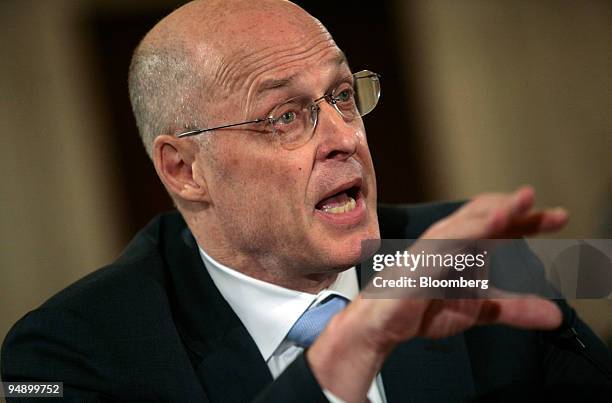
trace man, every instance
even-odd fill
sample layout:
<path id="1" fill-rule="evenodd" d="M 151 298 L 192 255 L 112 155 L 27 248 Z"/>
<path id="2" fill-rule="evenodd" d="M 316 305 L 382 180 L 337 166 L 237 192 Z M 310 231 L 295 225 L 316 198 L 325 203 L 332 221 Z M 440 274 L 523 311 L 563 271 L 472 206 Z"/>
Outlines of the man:
<path id="1" fill-rule="evenodd" d="M 413 401 L 452 402 L 517 383 L 606 382 L 607 350 L 582 322 L 572 319 L 569 324 L 592 354 L 588 358 L 571 349 L 554 343 L 562 328 L 563 313 L 555 303 L 540 299 L 466 300 L 367 299 L 358 294 L 355 266 L 360 263 L 362 240 L 383 237 L 465 238 L 472 239 L 517 236 L 559 230 L 568 219 L 564 210 L 533 210 L 533 190 L 524 187 L 511 194 L 485 194 L 459 208 L 450 205 L 377 211 L 375 177 L 361 116 L 376 106 L 378 77 L 368 70 L 353 76 L 347 61 L 323 26 L 294 4 L 282 0 L 190 2 L 163 19 L 146 35 L 134 54 L 130 75 L 130 95 L 143 141 L 158 174 L 180 212 L 158 217 L 136 237 L 118 261 L 74 284 L 22 319 L 9 334 L 3 348 L 2 369 L 4 380 L 64 381 L 65 396 L 84 400 L 259 401 Z M 350 298 L 352 302 L 331 319 L 322 334 L 309 335 L 311 341 L 295 341 L 309 329 L 300 318 L 327 311 L 330 302 L 341 309 Z M 480 324 L 500 324 L 549 332 L 529 331 L 500 326 L 472 328 Z"/>

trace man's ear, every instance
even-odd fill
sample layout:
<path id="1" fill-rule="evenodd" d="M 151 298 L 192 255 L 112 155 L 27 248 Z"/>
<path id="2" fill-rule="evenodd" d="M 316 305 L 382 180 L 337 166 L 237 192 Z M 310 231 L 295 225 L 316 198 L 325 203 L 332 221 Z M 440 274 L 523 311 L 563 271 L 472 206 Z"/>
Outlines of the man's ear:
<path id="1" fill-rule="evenodd" d="M 156 171 L 161 180 L 169 192 L 178 198 L 193 202 L 208 202 L 209 195 L 205 179 L 200 175 L 196 175 L 193 170 L 199 149 L 195 142 L 183 139 L 180 139 L 170 135 L 159 135 L 154 140 L 152 157 Z"/>

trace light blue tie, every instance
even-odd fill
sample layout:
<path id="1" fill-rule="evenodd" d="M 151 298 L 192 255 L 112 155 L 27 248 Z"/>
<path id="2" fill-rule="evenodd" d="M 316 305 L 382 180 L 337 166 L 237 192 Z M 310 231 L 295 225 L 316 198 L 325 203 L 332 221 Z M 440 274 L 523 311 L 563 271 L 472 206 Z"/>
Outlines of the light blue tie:
<path id="1" fill-rule="evenodd" d="M 336 295 L 331 295 L 318 305 L 304 312 L 289 331 L 286 337 L 287 340 L 305 348 L 310 346 L 324 329 L 333 316 L 346 307 L 348 300 L 342 296 Z"/>

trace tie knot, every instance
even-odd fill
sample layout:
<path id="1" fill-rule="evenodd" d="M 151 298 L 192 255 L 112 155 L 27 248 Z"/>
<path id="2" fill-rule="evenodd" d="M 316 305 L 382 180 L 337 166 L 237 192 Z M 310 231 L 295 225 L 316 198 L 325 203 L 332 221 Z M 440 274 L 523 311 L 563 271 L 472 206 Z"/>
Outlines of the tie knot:
<path id="1" fill-rule="evenodd" d="M 287 335 L 286 339 L 302 347 L 309 347 L 324 329 L 333 316 L 346 307 L 348 300 L 341 296 L 333 294 L 319 304 L 311 308 L 304 312 L 289 331 Z"/>

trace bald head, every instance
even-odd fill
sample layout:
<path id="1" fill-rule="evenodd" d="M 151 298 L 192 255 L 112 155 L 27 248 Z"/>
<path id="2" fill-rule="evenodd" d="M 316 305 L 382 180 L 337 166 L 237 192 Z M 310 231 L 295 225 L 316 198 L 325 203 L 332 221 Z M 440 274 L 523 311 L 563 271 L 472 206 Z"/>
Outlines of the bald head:
<path id="1" fill-rule="evenodd" d="M 160 21 L 145 37 L 134 52 L 129 74 L 129 86 L 131 102 L 141 136 L 147 152 L 151 155 L 153 141 L 159 134 L 174 134 L 181 131 L 209 125 L 210 116 L 213 112 L 210 107 L 217 104 L 240 89 L 252 86 L 252 82 L 269 64 L 287 52 L 287 40 L 295 41 L 295 46 L 289 46 L 289 52 L 304 46 L 304 42 L 332 42 L 331 37 L 320 23 L 295 4 L 282 0 L 197 0 L 183 6 Z"/>
<path id="2" fill-rule="evenodd" d="M 375 175 L 362 120 L 341 111 L 342 107 L 352 108 L 352 100 L 343 97 L 353 94 L 355 81 L 344 57 L 327 31 L 318 21 L 294 4 L 280 0 L 201 0 L 187 4 L 160 21 L 145 37 L 135 52 L 130 74 L 131 99 L 140 129 L 158 175 L 202 249 L 219 262 L 262 280 L 297 289 L 310 289 L 308 285 L 294 283 L 311 282 L 310 274 L 330 280 L 335 270 L 352 266 L 360 255 L 361 240 L 377 238 Z M 354 210 L 343 213 L 326 212 L 318 202 L 342 186 L 355 183 L 360 190 L 344 204 Z M 198 128 L 219 128 L 197 136 L 177 137 L 177 133 Z M 306 140 L 296 147 L 287 146 L 292 140 Z"/>

